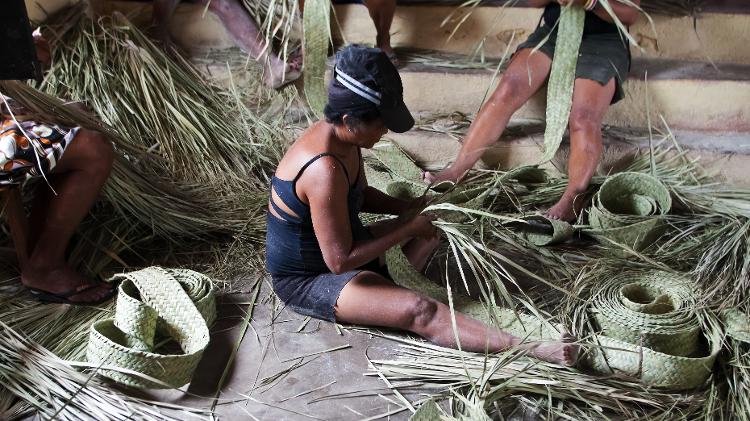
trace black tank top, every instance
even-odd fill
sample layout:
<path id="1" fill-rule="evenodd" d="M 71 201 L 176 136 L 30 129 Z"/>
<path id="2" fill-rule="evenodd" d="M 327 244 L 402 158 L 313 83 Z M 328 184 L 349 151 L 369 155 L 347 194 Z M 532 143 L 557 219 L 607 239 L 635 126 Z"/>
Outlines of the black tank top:
<path id="1" fill-rule="evenodd" d="M 613 23 L 608 22 L 602 19 L 591 11 L 587 11 L 585 15 L 584 34 L 593 34 L 616 33 L 618 32 L 617 26 Z M 552 28 L 560 17 L 560 4 L 554 2 L 546 5 L 543 16 L 545 25 Z"/>

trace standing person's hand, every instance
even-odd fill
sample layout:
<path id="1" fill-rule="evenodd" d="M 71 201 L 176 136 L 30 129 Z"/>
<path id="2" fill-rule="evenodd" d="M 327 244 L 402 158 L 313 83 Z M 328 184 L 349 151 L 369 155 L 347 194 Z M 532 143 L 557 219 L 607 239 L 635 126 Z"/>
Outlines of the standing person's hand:
<path id="1" fill-rule="evenodd" d="M 428 214 L 419 214 L 407 223 L 406 228 L 413 237 L 429 239 L 437 238 L 438 234 L 438 229 L 431 223 L 436 220 L 436 216 Z"/>
<path id="2" fill-rule="evenodd" d="M 40 62 L 45 69 L 51 66 L 51 49 L 49 43 L 43 36 L 39 28 L 37 28 L 33 33 L 33 38 L 36 50 L 37 57 Z"/>

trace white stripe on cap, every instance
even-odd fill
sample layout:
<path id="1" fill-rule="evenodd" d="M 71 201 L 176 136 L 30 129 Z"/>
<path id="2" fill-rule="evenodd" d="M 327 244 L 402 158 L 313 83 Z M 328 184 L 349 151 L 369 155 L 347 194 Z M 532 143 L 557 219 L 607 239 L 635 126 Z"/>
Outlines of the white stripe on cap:
<path id="1" fill-rule="evenodd" d="M 377 105 L 381 104 L 380 98 L 382 94 L 370 88 L 343 72 L 334 67 L 335 79 L 348 89 L 358 95 Z"/>

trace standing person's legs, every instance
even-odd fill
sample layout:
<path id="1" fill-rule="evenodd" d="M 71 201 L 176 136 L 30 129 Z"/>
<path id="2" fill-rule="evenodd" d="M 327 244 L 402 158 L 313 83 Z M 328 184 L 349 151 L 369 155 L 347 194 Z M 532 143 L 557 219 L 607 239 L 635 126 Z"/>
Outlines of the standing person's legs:
<path id="1" fill-rule="evenodd" d="M 295 80 L 300 76 L 299 65 L 296 60 L 290 60 L 291 64 L 287 64 L 272 52 L 272 46 L 267 43 L 257 24 L 238 0 L 198 0 L 202 4 L 207 4 L 209 8 L 222 22 L 231 37 L 238 47 L 258 61 L 264 64 L 265 73 L 264 78 L 269 86 L 276 88 Z"/>
<path id="2" fill-rule="evenodd" d="M 390 30 L 396 7 L 396 0 L 366 0 L 365 4 L 376 28 L 376 47 L 381 49 L 395 65 L 399 64 L 391 45 L 390 40 Z"/>
<path id="3" fill-rule="evenodd" d="M 443 181 L 457 181 L 479 160 L 487 148 L 498 140 L 505 129 L 512 115 L 543 85 L 549 74 L 551 66 L 551 59 L 543 53 L 539 52 L 533 53 L 531 49 L 522 49 L 516 53 L 502 77 L 497 87 L 487 102 L 483 105 L 476 118 L 472 123 L 464 140 L 455 162 L 445 169 L 437 173 L 426 172 L 424 176 L 426 183 L 437 183 Z"/>
<path id="4" fill-rule="evenodd" d="M 114 154 L 112 145 L 98 132 L 81 129 L 67 148 L 63 156 L 48 177 L 58 196 L 54 196 L 45 182 L 40 182 L 30 217 L 29 254 L 27 263 L 22 269 L 22 282 L 27 287 L 54 294 L 66 294 L 69 301 L 83 303 L 97 301 L 110 293 L 111 285 L 102 285 L 91 288 L 92 283 L 67 265 L 65 258 L 65 251 L 72 236 L 80 223 L 93 205 L 108 177 L 111 170 Z"/>
<path id="5" fill-rule="evenodd" d="M 385 278 L 372 272 L 361 272 L 344 287 L 340 294 L 335 307 L 336 320 L 348 323 L 395 328 L 413 332 L 438 345 L 453 348 L 458 348 L 457 337 L 463 350 L 475 352 L 497 352 L 514 347 L 523 348 L 536 358 L 565 365 L 572 365 L 577 357 L 577 345 L 560 342 L 533 342 L 521 344 L 521 339 L 500 330 L 493 328 L 460 313 L 455 313 L 457 331 L 453 330 L 450 309 L 444 304 L 395 285 Z"/>
<path id="6" fill-rule="evenodd" d="M 599 163 L 602 152 L 602 140 L 601 127 L 603 119 L 615 92 L 615 81 L 613 77 L 605 86 L 596 81 L 585 79 L 576 79 L 574 87 L 573 100 L 569 121 L 570 135 L 570 155 L 568 165 L 568 185 L 561 199 L 546 212 L 550 218 L 566 221 L 571 221 L 575 220 L 583 205 L 583 195 L 586 191 Z"/>

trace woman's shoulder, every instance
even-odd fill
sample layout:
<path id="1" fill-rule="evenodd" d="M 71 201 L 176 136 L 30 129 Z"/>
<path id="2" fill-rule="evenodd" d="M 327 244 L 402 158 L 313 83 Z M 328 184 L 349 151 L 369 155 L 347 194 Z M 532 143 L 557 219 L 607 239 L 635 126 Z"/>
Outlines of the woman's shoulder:
<path id="1" fill-rule="evenodd" d="M 328 152 L 327 147 L 328 143 L 323 138 L 326 134 L 321 132 L 321 128 L 314 125 L 306 130 L 289 148 L 280 162 L 276 172 L 278 178 L 286 179 L 293 178 L 307 165 L 315 161 L 325 157 Z"/>

